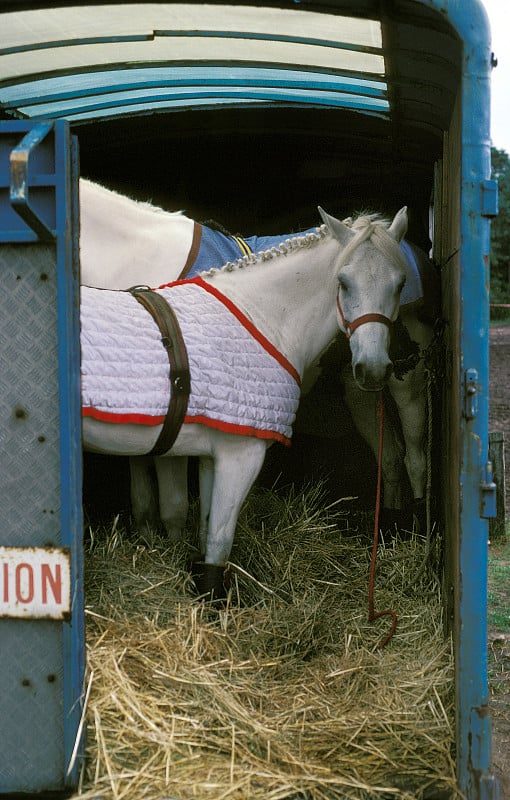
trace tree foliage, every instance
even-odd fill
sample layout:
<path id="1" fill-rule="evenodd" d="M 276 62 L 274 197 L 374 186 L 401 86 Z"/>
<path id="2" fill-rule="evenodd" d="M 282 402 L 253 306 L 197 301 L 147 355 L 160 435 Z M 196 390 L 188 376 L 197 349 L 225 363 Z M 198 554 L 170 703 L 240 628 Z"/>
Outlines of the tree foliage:
<path id="1" fill-rule="evenodd" d="M 493 147 L 491 151 L 492 177 L 498 180 L 498 187 L 499 215 L 491 222 L 491 272 L 490 295 L 491 303 L 510 303 L 510 158 L 505 150 L 499 150 Z M 491 316 L 494 320 L 510 316 L 510 309 L 491 309 Z"/>

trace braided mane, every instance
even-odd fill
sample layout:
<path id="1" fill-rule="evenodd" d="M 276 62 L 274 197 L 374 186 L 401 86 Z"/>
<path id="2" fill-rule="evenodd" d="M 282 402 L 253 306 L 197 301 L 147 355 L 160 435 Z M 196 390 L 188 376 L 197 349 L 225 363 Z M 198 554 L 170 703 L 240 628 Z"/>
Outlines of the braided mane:
<path id="1" fill-rule="evenodd" d="M 228 262 L 220 268 L 212 268 L 201 273 L 201 276 L 213 277 L 219 273 L 230 272 L 274 259 L 304 248 L 314 247 L 324 240 L 330 235 L 327 226 L 323 225 L 316 228 L 316 232 L 309 232 L 303 235 L 298 235 L 285 239 L 277 246 L 255 253 L 250 253 L 241 257 L 233 262 Z"/>
<path id="2" fill-rule="evenodd" d="M 400 261 L 402 267 L 406 270 L 406 261 L 397 242 L 387 231 L 391 223 L 389 219 L 377 213 L 361 213 L 357 217 L 344 220 L 344 224 L 351 228 L 356 235 L 343 251 L 341 262 L 345 264 L 355 249 L 366 240 L 370 238 L 375 246 L 388 258 L 395 261 Z M 219 268 L 212 268 L 201 273 L 202 276 L 213 277 L 219 273 L 230 272 L 277 258 L 305 248 L 314 247 L 332 235 L 326 225 L 320 225 L 315 231 L 285 239 L 277 246 L 255 253 L 250 253 L 241 257 L 233 262 L 228 262 Z"/>

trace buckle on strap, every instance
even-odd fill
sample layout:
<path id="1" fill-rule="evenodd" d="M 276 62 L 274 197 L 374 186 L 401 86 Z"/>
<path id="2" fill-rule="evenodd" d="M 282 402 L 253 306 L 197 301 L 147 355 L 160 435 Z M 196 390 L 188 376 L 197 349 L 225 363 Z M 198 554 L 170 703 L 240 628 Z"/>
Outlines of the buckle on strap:
<path id="1" fill-rule="evenodd" d="M 189 395 L 191 388 L 190 374 L 188 369 L 171 369 L 170 382 L 171 380 L 172 389 L 176 394 Z"/>

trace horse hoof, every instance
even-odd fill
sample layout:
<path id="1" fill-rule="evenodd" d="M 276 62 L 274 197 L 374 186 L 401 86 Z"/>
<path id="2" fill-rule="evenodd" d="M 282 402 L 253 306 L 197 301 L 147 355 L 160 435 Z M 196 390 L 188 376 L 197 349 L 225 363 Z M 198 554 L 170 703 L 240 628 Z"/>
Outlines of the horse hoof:
<path id="1" fill-rule="evenodd" d="M 379 520 L 379 526 L 380 530 L 394 534 L 397 530 L 402 538 L 408 538 L 408 535 L 414 533 L 422 537 L 426 536 L 427 526 L 427 516 L 426 503 L 423 498 L 416 498 L 410 505 L 407 510 L 403 510 L 387 508 L 381 509 Z"/>
<path id="2" fill-rule="evenodd" d="M 379 520 L 379 527 L 381 531 L 393 533 L 413 530 L 413 518 L 412 513 L 399 509 L 385 507 L 381 509 Z"/>
<path id="3" fill-rule="evenodd" d="M 191 564 L 191 574 L 198 595 L 205 601 L 221 602 L 225 600 L 230 586 L 230 572 L 229 568 L 222 565 L 218 565 L 208 564 L 204 562 L 196 561 Z"/>
<path id="4" fill-rule="evenodd" d="M 427 512 L 425 498 L 417 498 L 414 499 L 411 507 L 412 509 L 415 529 L 419 536 L 426 536 L 427 530 Z"/>
<path id="5" fill-rule="evenodd" d="M 168 540 L 171 544 L 182 542 L 186 539 L 186 532 L 184 528 L 179 527 L 163 522 L 163 530 L 165 535 Z"/>
<path id="6" fill-rule="evenodd" d="M 129 523 L 129 530 L 131 534 L 143 536 L 149 534 L 158 533 L 160 528 L 160 522 L 158 517 L 136 517 L 131 517 Z"/>

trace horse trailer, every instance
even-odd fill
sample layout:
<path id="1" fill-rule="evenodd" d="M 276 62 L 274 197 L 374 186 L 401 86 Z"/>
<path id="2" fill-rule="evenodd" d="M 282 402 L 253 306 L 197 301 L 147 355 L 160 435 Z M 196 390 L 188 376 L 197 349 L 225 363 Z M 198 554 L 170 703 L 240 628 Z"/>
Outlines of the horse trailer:
<path id="1" fill-rule="evenodd" d="M 2 460 L 0 494 L 4 521 L 0 543 L 0 689 L 0 795 L 69 793 L 77 788 L 84 747 L 85 663 L 82 533 L 82 475 L 80 398 L 78 207 L 78 173 L 171 209 L 183 208 L 197 219 L 214 216 L 233 230 L 248 231 L 251 224 L 268 234 L 305 228 L 316 216 L 317 202 L 340 216 L 368 207 L 393 214 L 406 204 L 409 211 L 409 239 L 431 254 L 441 276 L 443 322 L 441 392 L 433 457 L 439 479 L 436 498 L 444 536 L 443 594 L 455 656 L 456 772 L 459 795 L 472 800 L 497 800 L 499 785 L 492 771 L 487 658 L 487 567 L 488 519 L 495 514 L 496 498 L 488 452 L 489 225 L 497 210 L 497 187 L 490 177 L 490 74 L 493 63 L 488 22 L 481 0 L 285 0 L 253 2 L 70 3 L 60 0 L 6 0 L 0 10 L 0 261 L 3 275 L 0 389 Z M 313 420 L 303 424 L 304 435 L 316 433 Z"/>

